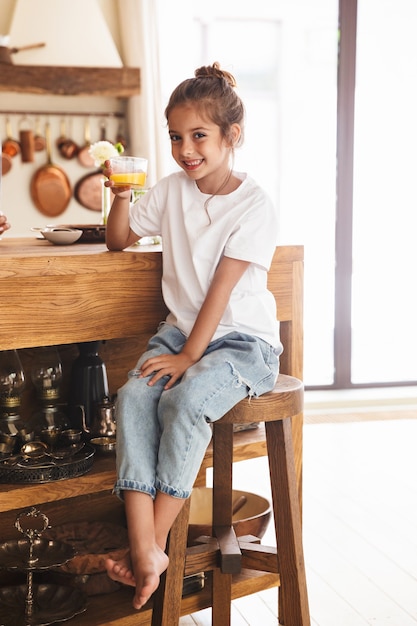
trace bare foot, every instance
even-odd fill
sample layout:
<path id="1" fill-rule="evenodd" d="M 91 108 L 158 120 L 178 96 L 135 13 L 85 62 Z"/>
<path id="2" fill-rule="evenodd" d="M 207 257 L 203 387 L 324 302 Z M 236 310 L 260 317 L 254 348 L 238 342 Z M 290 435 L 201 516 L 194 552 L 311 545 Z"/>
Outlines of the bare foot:
<path id="1" fill-rule="evenodd" d="M 130 558 L 130 554 L 128 552 L 122 559 L 116 561 L 110 558 L 106 560 L 105 564 L 107 573 L 110 578 L 115 581 L 123 584 L 128 585 L 135 587 L 136 585 L 132 569 Z"/>
<path id="2" fill-rule="evenodd" d="M 160 579 L 160 575 L 167 569 L 169 561 L 168 557 L 165 553 L 159 546 L 155 545 L 151 550 L 140 555 L 134 559 L 134 566 L 132 568 L 131 555 L 127 554 L 124 558 L 119 561 L 108 559 L 106 562 L 107 575 L 112 579 L 123 584 L 134 586 L 136 589 L 133 601 L 133 607 L 138 610 L 143 607 L 159 586 Z"/>
<path id="3" fill-rule="evenodd" d="M 147 602 L 151 595 L 155 592 L 159 585 L 161 574 L 167 569 L 169 561 L 168 557 L 165 553 L 156 543 L 150 550 L 141 554 L 134 558 L 133 567 L 135 574 L 136 586 L 136 590 L 133 602 L 133 608 L 140 609 Z"/>

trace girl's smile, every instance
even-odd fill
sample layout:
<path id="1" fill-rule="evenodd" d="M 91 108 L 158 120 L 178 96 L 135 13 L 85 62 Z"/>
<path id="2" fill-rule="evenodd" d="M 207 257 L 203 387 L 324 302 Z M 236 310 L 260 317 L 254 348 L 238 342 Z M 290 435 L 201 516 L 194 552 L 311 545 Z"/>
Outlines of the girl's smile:
<path id="1" fill-rule="evenodd" d="M 184 165 L 187 170 L 194 170 L 196 169 L 203 163 L 203 159 L 197 159 L 199 160 L 189 161 L 183 161 Z"/>

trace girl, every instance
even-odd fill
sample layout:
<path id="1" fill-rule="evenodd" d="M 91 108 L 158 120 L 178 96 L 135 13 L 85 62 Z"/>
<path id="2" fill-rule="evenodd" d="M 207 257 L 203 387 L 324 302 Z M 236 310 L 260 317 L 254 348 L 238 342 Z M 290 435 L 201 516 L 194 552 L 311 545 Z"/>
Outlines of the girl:
<path id="1" fill-rule="evenodd" d="M 116 195 L 108 220 L 106 244 L 110 250 L 121 250 L 135 243 L 139 237 L 161 235 L 163 246 L 163 296 L 170 313 L 149 343 L 126 384 L 119 390 L 117 404 L 117 480 L 114 491 L 124 499 L 131 552 L 126 560 L 107 562 L 108 575 L 115 580 L 136 587 L 133 606 L 139 610 L 159 585 L 160 574 L 167 568 L 168 558 L 164 551 L 169 531 L 192 487 L 211 437 L 210 422 L 218 419 L 243 398 L 263 394 L 273 388 L 278 372 L 278 356 L 282 352 L 274 296 L 266 289 L 268 271 L 276 245 L 277 223 L 274 209 L 264 192 L 245 174 L 233 171 L 232 162 L 235 147 L 241 144 L 243 137 L 244 107 L 235 90 L 235 79 L 216 64 L 196 70 L 195 77 L 184 81 L 173 91 L 165 112 L 174 159 L 182 170 L 163 179 L 129 209 L 130 187 L 113 187 L 111 181 L 106 181 Z M 109 177 L 112 171 L 107 167 L 104 173 Z"/>

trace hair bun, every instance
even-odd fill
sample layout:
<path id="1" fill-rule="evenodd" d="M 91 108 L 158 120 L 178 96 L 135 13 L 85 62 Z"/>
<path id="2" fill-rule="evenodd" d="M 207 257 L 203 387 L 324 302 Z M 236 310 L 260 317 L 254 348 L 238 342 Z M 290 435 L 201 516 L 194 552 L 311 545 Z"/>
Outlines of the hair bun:
<path id="1" fill-rule="evenodd" d="M 204 77 L 208 77 L 222 79 L 226 81 L 231 87 L 236 87 L 237 83 L 233 75 L 230 73 L 221 69 L 219 63 L 215 62 L 210 66 L 203 66 L 195 70 L 195 78 Z"/>

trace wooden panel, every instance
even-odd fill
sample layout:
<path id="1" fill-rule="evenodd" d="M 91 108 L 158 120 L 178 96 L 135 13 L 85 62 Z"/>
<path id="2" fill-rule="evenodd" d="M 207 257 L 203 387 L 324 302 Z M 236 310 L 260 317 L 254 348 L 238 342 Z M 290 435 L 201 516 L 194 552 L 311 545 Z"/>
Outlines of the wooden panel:
<path id="1" fill-rule="evenodd" d="M 140 68 L 121 67 L 123 68 L 42 66 L 3 64 L 1 66 L 0 91 L 29 93 L 40 94 L 106 96 L 120 98 L 126 98 L 140 93 Z"/>

